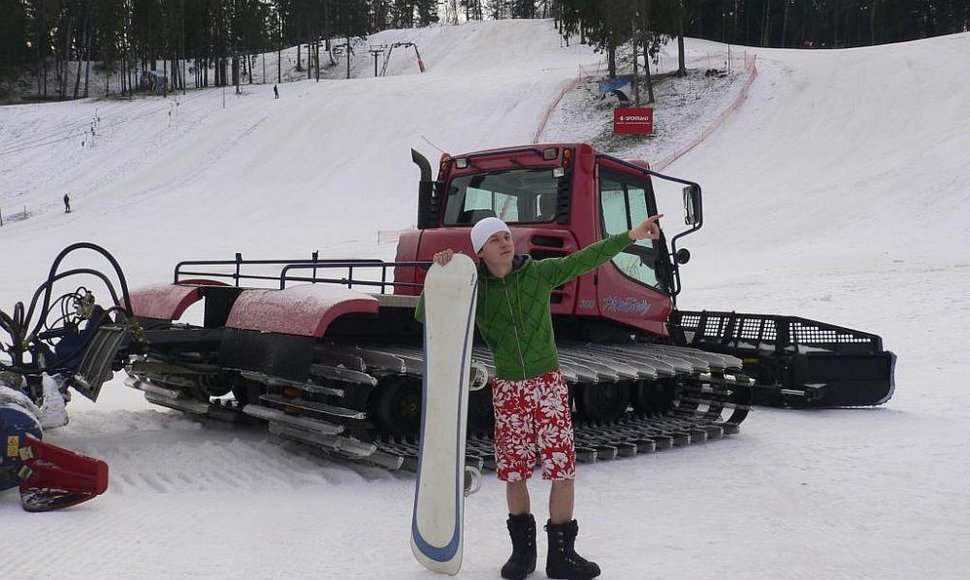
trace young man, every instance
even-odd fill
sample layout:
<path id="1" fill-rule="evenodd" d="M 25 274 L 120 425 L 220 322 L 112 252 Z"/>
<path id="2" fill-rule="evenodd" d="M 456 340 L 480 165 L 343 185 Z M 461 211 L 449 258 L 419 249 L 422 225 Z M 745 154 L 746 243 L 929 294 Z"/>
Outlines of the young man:
<path id="1" fill-rule="evenodd" d="M 500 571 L 503 578 L 522 580 L 536 568 L 536 530 L 527 484 L 537 460 L 541 460 L 542 478 L 552 480 L 549 501 L 547 576 L 554 579 L 589 580 L 601 574 L 598 566 L 575 553 L 574 545 L 579 526 L 573 517 L 575 465 L 574 439 L 567 387 L 559 366 L 550 310 L 551 290 L 604 264 L 631 243 L 641 239 L 659 239 L 661 215 L 652 216 L 632 230 L 604 239 L 566 257 L 538 260 L 514 254 L 514 245 L 508 225 L 494 216 L 479 221 L 470 232 L 473 248 L 480 259 L 479 286 L 476 326 L 493 355 L 497 376 L 492 384 L 495 425 L 495 454 L 498 479 L 505 482 L 509 517 L 507 523 L 513 546 L 512 555 Z M 442 266 L 448 263 L 455 252 L 449 249 L 435 254 L 434 261 Z M 423 304 L 419 305 L 416 317 L 423 321 Z"/>

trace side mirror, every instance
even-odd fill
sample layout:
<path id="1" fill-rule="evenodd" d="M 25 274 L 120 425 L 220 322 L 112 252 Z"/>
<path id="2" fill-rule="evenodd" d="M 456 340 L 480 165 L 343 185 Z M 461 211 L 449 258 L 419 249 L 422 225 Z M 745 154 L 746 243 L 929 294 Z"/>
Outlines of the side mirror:
<path id="1" fill-rule="evenodd" d="M 683 194 L 685 214 L 685 224 L 693 226 L 702 223 L 702 217 L 701 191 L 699 185 L 693 184 L 683 188 Z"/>
<path id="2" fill-rule="evenodd" d="M 688 263 L 691 257 L 689 250 L 682 248 L 675 253 L 674 258 L 677 264 L 682 265 Z"/>

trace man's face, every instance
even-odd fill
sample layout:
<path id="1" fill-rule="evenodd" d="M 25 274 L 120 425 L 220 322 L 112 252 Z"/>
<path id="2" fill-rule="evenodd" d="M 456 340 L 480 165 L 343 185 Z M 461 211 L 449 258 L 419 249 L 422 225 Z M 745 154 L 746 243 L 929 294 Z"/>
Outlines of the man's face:
<path id="1" fill-rule="evenodd" d="M 479 255 L 486 265 L 493 269 L 497 267 L 507 266 L 511 266 L 514 255 L 514 243 L 509 232 L 501 231 L 490 236 L 481 249 Z"/>

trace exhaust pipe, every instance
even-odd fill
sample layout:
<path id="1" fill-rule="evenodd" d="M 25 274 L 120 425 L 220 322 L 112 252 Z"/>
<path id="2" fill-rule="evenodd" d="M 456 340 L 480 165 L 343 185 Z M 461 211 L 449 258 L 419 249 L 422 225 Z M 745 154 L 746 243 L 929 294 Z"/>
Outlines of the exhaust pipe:
<path id="1" fill-rule="evenodd" d="M 423 155 L 411 148 L 412 160 L 419 168 L 421 173 L 418 191 L 418 212 L 416 225 L 418 229 L 429 229 L 437 226 L 440 200 L 436 193 L 435 183 L 432 179 L 430 162 Z"/>
<path id="2" fill-rule="evenodd" d="M 432 179 L 430 163 L 425 156 L 424 156 L 413 148 L 411 149 L 412 161 L 420 168 L 421 174 L 421 182 L 431 182 Z"/>

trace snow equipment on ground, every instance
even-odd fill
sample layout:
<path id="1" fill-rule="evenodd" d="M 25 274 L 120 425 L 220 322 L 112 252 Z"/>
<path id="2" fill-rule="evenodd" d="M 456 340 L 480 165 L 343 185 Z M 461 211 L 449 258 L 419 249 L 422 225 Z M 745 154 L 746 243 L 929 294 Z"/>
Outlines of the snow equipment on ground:
<path id="1" fill-rule="evenodd" d="M 474 479 L 480 479 L 480 470 L 465 464 L 467 416 L 470 386 L 472 343 L 475 330 L 475 312 L 477 297 L 477 273 L 475 263 L 467 256 L 457 255 L 445 266 L 431 265 L 424 287 L 425 311 L 424 347 L 425 363 L 417 476 L 411 531 L 411 549 L 418 562 L 432 571 L 453 575 L 461 569 L 463 548 L 463 520 L 466 471 Z"/>
<path id="2" fill-rule="evenodd" d="M 0 490 L 20 486 L 23 507 L 29 511 L 47 511 L 77 504 L 104 493 L 108 486 L 107 463 L 65 450 L 41 440 L 44 429 L 67 424 L 64 402 L 70 398 L 69 387 L 95 401 L 105 380 L 122 367 L 122 347 L 136 343 L 126 321 L 131 317 L 110 278 L 98 270 L 85 267 L 61 270 L 60 266 L 67 257 L 83 250 L 92 250 L 111 263 L 123 295 L 127 299 L 127 286 L 117 262 L 103 249 L 93 244 L 79 242 L 64 249 L 55 259 L 46 282 L 37 289 L 28 306 L 18 302 L 10 315 L 0 311 L 0 433 L 2 440 L 0 462 Z M 80 284 L 55 298 L 55 287 L 80 278 L 93 278 L 103 283 L 111 298 L 111 305 L 106 309 L 98 305 L 91 290 Z"/>
<path id="3" fill-rule="evenodd" d="M 45 442 L 28 434 L 24 436 L 21 452 L 22 463 L 20 488 L 22 504 L 25 510 L 33 512 L 48 511 L 76 505 L 89 500 L 104 493 L 108 486 L 108 465 L 104 461 L 76 453 Z"/>
<path id="4" fill-rule="evenodd" d="M 19 486 L 22 505 L 25 510 L 33 512 L 52 510 L 79 504 L 105 492 L 108 484 L 108 468 L 105 462 L 66 450 L 41 440 L 42 432 L 41 422 L 37 417 L 36 408 L 25 395 L 9 386 L 11 375 L 6 375 L 0 384 L 0 440 L 2 447 L 0 458 L 0 491 Z"/>

